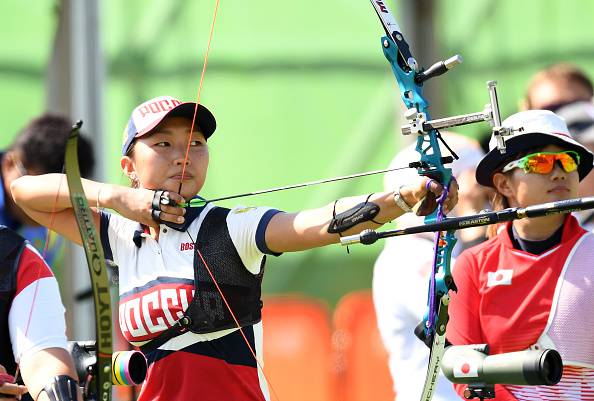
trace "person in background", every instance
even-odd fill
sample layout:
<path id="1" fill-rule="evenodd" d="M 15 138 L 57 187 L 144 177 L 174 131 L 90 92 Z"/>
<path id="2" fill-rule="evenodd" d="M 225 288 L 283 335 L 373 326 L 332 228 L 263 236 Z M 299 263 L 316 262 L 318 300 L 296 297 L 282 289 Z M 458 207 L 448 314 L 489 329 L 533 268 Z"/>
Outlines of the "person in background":
<path id="1" fill-rule="evenodd" d="M 425 344 L 415 336 L 414 329 L 422 319 L 426 309 L 426 294 L 428 290 L 428 279 L 433 263 L 435 234 L 431 233 L 418 234 L 387 238 L 384 247 L 374 266 L 372 289 L 374 303 L 380 334 L 389 355 L 389 366 L 398 400 L 416 400 L 420 399 L 429 359 L 429 350 Z M 464 215 L 476 213 L 486 207 L 488 191 L 477 183 L 474 175 L 475 167 L 485 154 L 476 140 L 461 135 L 450 133 L 443 133 L 444 139 L 460 158 L 450 165 L 459 184 L 458 203 L 451 215 Z M 457 231 L 456 236 L 458 240 L 454 253 L 485 240 L 485 227 L 477 227 Z M 417 173 L 415 169 L 405 169 L 386 173 L 384 180 L 384 188 L 394 188 L 401 182 L 406 182 L 414 177 Z M 413 144 L 400 151 L 390 163 L 390 168 L 405 166 L 419 158 Z M 447 401 L 457 397 L 450 383 L 442 377 L 439 381 L 433 399 L 437 401 Z M 409 212 L 398 219 L 398 227 L 406 227 L 423 224 L 423 218 Z"/>
<path id="2" fill-rule="evenodd" d="M 73 361 L 67 349 L 66 328 L 64 313 L 57 282 L 50 269 L 39 254 L 37 250 L 22 237 L 7 227 L 0 225 L 0 399 L 5 395 L 22 396 L 24 400 L 33 400 L 69 401 L 82 400 L 81 391 L 77 384 L 77 375 Z M 26 386 L 15 384 L 17 370 Z"/>
<path id="3" fill-rule="evenodd" d="M 577 141 L 579 142 L 592 152 L 594 152 L 594 104 L 591 102 L 580 101 L 561 107 L 556 113 L 564 118 L 570 131 Z M 581 197 L 594 196 L 594 173 L 591 173 L 581 181 L 578 195 Z M 576 216 L 584 228 L 590 231 L 594 231 L 594 210 L 584 210 L 576 213 Z"/>
<path id="4" fill-rule="evenodd" d="M 594 88 L 592 81 L 585 72 L 573 65 L 564 63 L 559 63 L 546 68 L 536 73 L 530 81 L 525 99 L 522 104 L 522 109 L 539 109 L 550 110 L 564 118 L 573 137 L 588 149 L 594 152 L 594 106 L 593 102 Z M 591 173 L 580 182 L 579 197 L 594 196 L 594 173 Z M 594 230 L 594 211 L 590 210 L 576 213 L 576 217 L 587 230 Z"/>
<path id="5" fill-rule="evenodd" d="M 19 133 L 9 147 L 0 154 L 0 224 L 16 231 L 42 252 L 45 244 L 47 229 L 41 226 L 28 216 L 15 202 L 10 190 L 11 183 L 16 179 L 25 175 L 36 175 L 61 172 L 63 170 L 65 146 L 72 127 L 72 121 L 62 116 L 49 114 L 45 114 L 31 120 Z M 81 175 L 86 177 L 91 174 L 94 164 L 93 148 L 90 141 L 82 137 L 79 143 L 79 155 Z M 60 239 L 54 238 L 51 245 L 44 254 L 44 258 L 50 266 L 55 267 L 60 247 Z"/>
<path id="6" fill-rule="evenodd" d="M 495 385 L 496 401 L 537 400 L 592 400 L 594 384 L 594 342 L 591 334 L 594 328 L 591 297 L 594 290 L 594 270 L 591 265 L 594 254 L 594 233 L 586 231 L 572 214 L 557 214 L 534 218 L 527 218 L 488 227 L 489 240 L 464 251 L 456 259 L 453 275 L 458 291 L 450 292 L 449 319 L 446 337 L 453 345 L 488 344 L 491 355 L 531 349 L 553 348 L 559 352 L 564 362 L 563 376 L 556 386 Z M 502 125 L 513 129 L 513 134 L 505 137 L 506 154 L 497 150 L 495 137 L 491 139 L 490 150 L 477 166 L 476 179 L 480 184 L 495 189 L 493 204 L 495 211 L 510 207 L 521 207 L 576 198 L 580 182 L 592 171 L 594 155 L 571 137 L 564 120 L 549 110 L 530 110 L 517 113 L 504 120 Z M 466 386 L 459 384 L 454 386 L 461 397 Z"/>
<path id="7" fill-rule="evenodd" d="M 521 101 L 519 109 L 522 111 L 529 110 L 549 110 L 556 113 L 563 106 L 579 101 L 591 102 L 594 95 L 594 88 L 592 82 L 585 72 L 571 64 L 565 63 L 554 64 L 535 73 L 529 82 L 525 98 Z"/>

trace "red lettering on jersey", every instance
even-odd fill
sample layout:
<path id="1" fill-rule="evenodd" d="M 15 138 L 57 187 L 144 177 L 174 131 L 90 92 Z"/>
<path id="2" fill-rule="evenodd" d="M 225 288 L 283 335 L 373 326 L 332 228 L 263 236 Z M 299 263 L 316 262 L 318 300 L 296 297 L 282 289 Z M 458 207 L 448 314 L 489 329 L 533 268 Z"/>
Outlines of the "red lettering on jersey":
<path id="1" fill-rule="evenodd" d="M 187 243 L 181 243 L 180 246 L 180 251 L 194 250 L 194 243 L 190 242 L 185 242 Z"/>
<path id="2" fill-rule="evenodd" d="M 162 317 L 159 316 L 159 311 L 160 307 L 159 296 L 158 292 L 153 292 L 142 298 L 142 307 L 143 317 L 150 333 L 157 333 L 166 330 L 167 326 L 164 321 Z"/>
<path id="3" fill-rule="evenodd" d="M 183 312 L 188 306 L 188 301 L 193 295 L 193 286 L 185 284 L 163 284 L 126 298 L 120 301 L 119 321 L 123 335 L 129 341 L 142 341 L 149 340 L 155 337 L 160 333 L 173 325 L 177 320 L 183 316 Z"/>
<path id="4" fill-rule="evenodd" d="M 125 308 L 125 321 L 130 335 L 135 337 L 146 336 L 148 333 L 144 326 L 143 328 L 140 306 L 140 298 L 135 298 L 126 303 Z"/>

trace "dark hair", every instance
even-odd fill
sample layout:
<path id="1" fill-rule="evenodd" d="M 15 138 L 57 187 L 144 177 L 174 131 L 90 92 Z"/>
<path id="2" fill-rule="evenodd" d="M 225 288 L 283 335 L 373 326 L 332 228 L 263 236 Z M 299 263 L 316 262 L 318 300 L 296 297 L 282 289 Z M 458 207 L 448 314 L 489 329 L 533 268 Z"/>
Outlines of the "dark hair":
<path id="1" fill-rule="evenodd" d="M 8 150 L 18 153 L 25 168 L 37 170 L 40 174 L 61 172 L 63 168 L 66 143 L 72 128 L 72 121 L 63 116 L 51 114 L 44 114 L 30 121 L 20 132 Z M 81 135 L 78 141 L 78 154 L 80 170 L 83 177 L 88 177 L 92 172 L 95 163 L 91 141 Z"/>
<path id="2" fill-rule="evenodd" d="M 550 81 L 560 84 L 566 92 L 564 92 L 567 98 L 561 99 L 564 103 L 579 101 L 589 101 L 594 95 L 594 87 L 592 82 L 586 73 L 576 66 L 568 63 L 558 63 L 541 70 L 535 74 L 529 83 L 525 100 L 527 108 L 531 109 L 533 105 L 532 98 L 534 89 L 543 82 Z M 577 88 L 583 89 L 579 93 L 574 90 Z"/>

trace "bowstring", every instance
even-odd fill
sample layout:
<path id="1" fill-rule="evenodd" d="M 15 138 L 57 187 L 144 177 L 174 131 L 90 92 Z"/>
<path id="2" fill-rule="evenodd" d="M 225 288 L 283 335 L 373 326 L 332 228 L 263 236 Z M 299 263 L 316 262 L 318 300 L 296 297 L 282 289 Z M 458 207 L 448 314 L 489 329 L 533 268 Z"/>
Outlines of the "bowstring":
<path id="1" fill-rule="evenodd" d="M 189 156 L 189 152 L 192 140 L 192 135 L 194 131 L 195 123 L 197 116 L 200 103 L 204 80 L 208 62 L 208 59 L 214 34 L 214 30 L 217 17 L 220 0 L 216 0 L 213 17 L 211 25 L 209 37 L 206 50 L 197 93 L 197 98 L 190 130 L 188 137 L 181 178 L 179 184 L 178 193 L 181 194 L 182 185 Z"/>
<path id="2" fill-rule="evenodd" d="M 197 98 L 190 130 L 188 135 L 188 139 L 178 191 L 180 196 L 187 165 L 194 129 L 200 103 L 206 70 L 216 22 L 220 0 L 216 0 L 210 32 L 206 50 L 197 93 Z M 257 365 L 276 399 L 280 400 L 270 380 L 250 343 L 224 294 L 207 263 L 200 250 L 196 246 L 196 251 L 200 258 L 226 306 Z M 196 243 L 190 234 L 186 228 L 186 232 L 194 244 Z"/>

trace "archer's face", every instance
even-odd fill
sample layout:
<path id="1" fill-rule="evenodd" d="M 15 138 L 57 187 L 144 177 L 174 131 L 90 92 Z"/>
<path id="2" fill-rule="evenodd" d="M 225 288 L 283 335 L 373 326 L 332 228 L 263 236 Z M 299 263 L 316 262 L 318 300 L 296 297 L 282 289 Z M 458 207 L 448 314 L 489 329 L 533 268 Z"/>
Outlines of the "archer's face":
<path id="1" fill-rule="evenodd" d="M 511 207 L 524 207 L 537 204 L 575 198 L 578 196 L 579 180 L 579 174 L 577 170 L 570 173 L 565 172 L 557 161 L 552 171 L 548 174 L 525 173 L 521 168 L 516 168 L 506 174 L 498 173 L 494 175 L 494 183 L 496 183 L 497 190 L 507 198 Z M 567 150 L 555 145 L 549 145 L 540 150 L 544 152 L 555 152 Z"/>
<path id="2" fill-rule="evenodd" d="M 178 192 L 181 181 L 182 185 L 181 195 L 188 200 L 200 191 L 205 182 L 209 159 L 208 145 L 202 133 L 196 131 L 192 133 L 187 160 L 186 154 L 191 126 L 191 120 L 183 117 L 169 117 L 157 126 L 151 134 L 138 138 L 135 142 L 131 156 L 122 158 L 122 166 L 128 175 L 133 174 L 137 176 L 141 187 L 153 190 L 160 189 Z M 182 174 L 185 161 L 186 166 L 182 181 Z"/>

